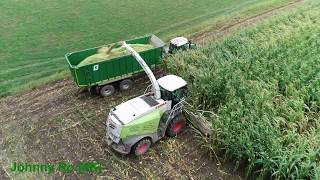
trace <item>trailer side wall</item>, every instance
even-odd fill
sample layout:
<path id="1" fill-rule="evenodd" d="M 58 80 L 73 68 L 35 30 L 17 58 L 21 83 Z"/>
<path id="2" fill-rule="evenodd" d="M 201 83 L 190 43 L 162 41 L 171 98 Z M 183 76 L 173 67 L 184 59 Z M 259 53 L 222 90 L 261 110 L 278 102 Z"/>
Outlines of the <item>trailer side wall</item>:
<path id="1" fill-rule="evenodd" d="M 69 68 L 76 84 L 81 87 L 106 84 L 123 79 L 128 78 L 137 73 L 143 71 L 139 64 L 132 55 L 129 55 L 116 58 L 91 64 L 85 66 L 77 67 L 77 66 L 81 61 L 90 56 L 95 54 L 100 47 L 96 47 L 81 51 L 67 54 L 66 58 L 69 64 Z M 159 64 L 161 60 L 162 54 L 162 47 L 156 47 L 139 53 L 145 61 L 151 68 Z M 146 36 L 144 37 L 126 41 L 129 44 L 149 44 L 151 36 Z"/>

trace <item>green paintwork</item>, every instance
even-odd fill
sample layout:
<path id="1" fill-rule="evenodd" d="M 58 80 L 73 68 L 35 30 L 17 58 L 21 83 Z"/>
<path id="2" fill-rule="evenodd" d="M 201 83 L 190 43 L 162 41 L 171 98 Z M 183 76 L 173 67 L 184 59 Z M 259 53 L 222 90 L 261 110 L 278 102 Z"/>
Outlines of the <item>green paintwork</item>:
<path id="1" fill-rule="evenodd" d="M 87 57 L 97 53 L 95 52 L 101 47 L 97 47 L 76 52 L 66 54 L 66 58 L 68 63 L 71 74 L 73 76 L 74 80 L 78 86 L 83 87 L 97 85 L 102 85 L 117 81 L 123 79 L 128 78 L 142 71 L 143 71 L 139 64 L 132 55 L 123 56 L 109 60 L 103 61 L 97 63 L 86 65 L 81 67 L 77 67 L 78 64 Z M 161 63 L 162 51 L 162 47 L 155 47 L 155 48 L 140 52 L 141 56 L 150 67 L 154 67 Z M 130 44 L 149 44 L 149 41 L 152 35 L 125 41 Z M 98 70 L 94 71 L 94 65 L 99 65 Z"/>
<path id="2" fill-rule="evenodd" d="M 160 121 L 161 118 L 165 110 L 157 109 L 156 110 L 146 115 L 145 115 L 138 119 L 134 120 L 131 122 L 123 126 L 123 129 L 122 127 L 120 138 L 126 138 L 132 136 L 148 134 L 151 134 L 156 132 L 158 128 Z"/>

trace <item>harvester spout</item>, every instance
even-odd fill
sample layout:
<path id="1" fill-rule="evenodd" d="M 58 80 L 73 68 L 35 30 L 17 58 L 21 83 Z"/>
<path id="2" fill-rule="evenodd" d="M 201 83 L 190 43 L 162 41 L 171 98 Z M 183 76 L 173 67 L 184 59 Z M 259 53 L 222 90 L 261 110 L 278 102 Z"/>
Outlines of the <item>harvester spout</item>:
<path id="1" fill-rule="evenodd" d="M 138 61 L 140 65 L 144 70 L 146 73 L 152 84 L 152 88 L 155 94 L 155 98 L 158 99 L 162 98 L 161 97 L 160 88 L 158 83 L 153 73 L 149 67 L 145 62 L 141 56 L 129 45 L 125 42 L 123 40 L 122 44 L 124 48 L 125 47 L 129 53 L 133 55 L 134 58 Z"/>

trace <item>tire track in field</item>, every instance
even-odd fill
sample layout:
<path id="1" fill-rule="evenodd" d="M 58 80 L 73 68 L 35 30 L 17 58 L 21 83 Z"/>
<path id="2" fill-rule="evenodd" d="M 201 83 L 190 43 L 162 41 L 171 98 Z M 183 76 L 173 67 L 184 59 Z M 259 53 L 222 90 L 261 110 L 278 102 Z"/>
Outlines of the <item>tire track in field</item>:
<path id="1" fill-rule="evenodd" d="M 241 8 L 245 6 L 250 5 L 256 2 L 258 0 L 250 0 L 252 1 L 247 1 L 241 4 L 234 6 L 230 7 L 232 8 L 228 8 L 220 9 L 220 10 L 209 13 L 203 15 L 197 16 L 193 18 L 173 24 L 170 25 L 160 29 L 154 32 L 154 34 L 163 33 L 173 28 L 181 26 L 185 24 L 191 23 L 198 20 L 205 18 L 209 18 L 216 15 L 222 14 L 229 13 L 236 9 Z"/>
<path id="2" fill-rule="evenodd" d="M 1 85 L 0 87 L 3 86 L 5 87 L 12 83 L 24 81 L 34 81 L 35 78 L 39 78 L 48 77 L 51 75 L 55 75 L 53 74 L 58 73 L 62 71 L 63 71 L 63 67 L 56 67 L 43 71 L 39 71 L 36 73 L 30 73 L 21 75 L 11 79 L 9 78 L 6 79 L 1 81 Z"/>
<path id="3" fill-rule="evenodd" d="M 29 60 L 27 65 L 21 64 L 14 68 L 11 68 L 0 72 L 0 76 L 7 74 L 13 73 L 13 72 L 21 70 L 21 69 L 32 68 L 44 65 L 55 62 L 61 61 L 65 58 L 60 56 L 61 57 L 55 57 L 39 59 L 37 60 L 44 60 L 46 61 L 41 61 L 37 63 L 29 63 Z"/>
<path id="4" fill-rule="evenodd" d="M 190 36 L 190 39 L 198 43 L 204 44 L 209 42 L 223 37 L 242 28 L 249 27 L 249 26 L 266 19 L 270 17 L 287 11 L 305 2 L 305 0 L 294 0 L 287 4 L 273 8 L 269 10 L 263 12 L 237 21 L 233 21 L 232 23 L 223 25 L 218 29 L 211 28 L 211 29 L 205 31 L 194 33 L 194 34 Z"/>

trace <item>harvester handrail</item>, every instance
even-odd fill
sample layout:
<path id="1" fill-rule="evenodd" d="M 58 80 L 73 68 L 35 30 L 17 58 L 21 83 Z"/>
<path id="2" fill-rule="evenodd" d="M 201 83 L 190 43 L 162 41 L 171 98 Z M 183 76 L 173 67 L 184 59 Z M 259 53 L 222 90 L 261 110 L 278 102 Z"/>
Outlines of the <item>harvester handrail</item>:
<path id="1" fill-rule="evenodd" d="M 144 92 L 144 94 L 146 94 L 151 90 L 152 84 L 151 84 L 147 86 Z"/>
<path id="2" fill-rule="evenodd" d="M 173 106 L 172 110 L 171 110 L 166 122 L 167 125 L 169 121 L 169 120 L 173 118 L 176 114 L 177 111 L 182 111 L 183 106 L 183 102 L 186 100 L 183 99 L 175 105 Z"/>

